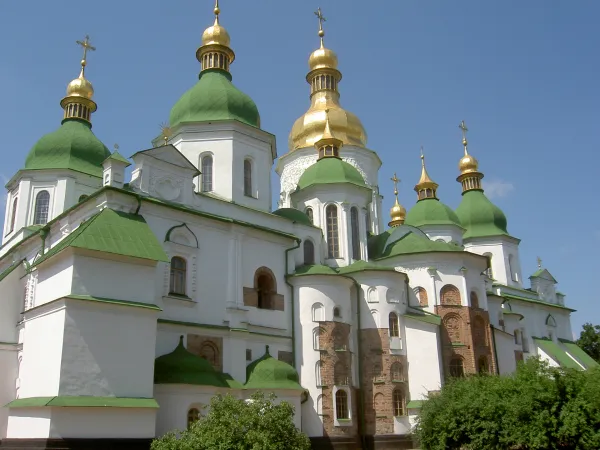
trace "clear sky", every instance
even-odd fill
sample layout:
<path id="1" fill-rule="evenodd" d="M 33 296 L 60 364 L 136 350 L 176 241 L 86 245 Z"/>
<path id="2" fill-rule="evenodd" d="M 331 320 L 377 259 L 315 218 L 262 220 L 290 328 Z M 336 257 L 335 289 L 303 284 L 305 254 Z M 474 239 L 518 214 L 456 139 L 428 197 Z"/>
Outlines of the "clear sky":
<path id="1" fill-rule="evenodd" d="M 461 189 L 455 180 L 462 149 L 458 124 L 464 118 L 469 128 L 469 151 L 479 160 L 487 195 L 507 214 L 510 234 L 521 239 L 521 261 L 525 278 L 535 270 L 538 254 L 557 280 L 569 306 L 578 310 L 571 321 L 577 336 L 584 321 L 600 323 L 596 278 L 599 272 L 600 220 L 597 173 L 600 160 L 597 149 L 600 138 L 600 56 L 600 1 L 516 0 L 489 1 L 471 0 L 314 0 L 221 0 L 221 23 L 229 30 L 237 57 L 231 69 L 234 83 L 254 99 L 260 110 L 263 128 L 277 136 L 279 155 L 287 151 L 287 137 L 294 120 L 307 110 L 309 87 L 305 81 L 308 54 L 318 46 L 316 8 L 321 6 L 326 17 L 326 45 L 337 52 L 343 77 L 340 86 L 342 105 L 360 117 L 369 135 L 368 146 L 381 156 L 380 183 L 386 209 L 393 200 L 391 177 L 395 171 L 402 180 L 400 200 L 408 209 L 416 202 L 413 187 L 420 174 L 419 146 L 424 145 L 430 176 L 440 184 L 439 198 L 454 208 L 459 204 Z M 2 136 L 0 174 L 5 181 L 23 166 L 26 154 L 39 137 L 57 128 L 63 115 L 59 105 L 67 83 L 78 75 L 81 52 L 74 42 L 88 34 L 98 50 L 90 55 L 86 75 L 94 84 L 98 109 L 93 118 L 94 132 L 110 149 L 117 142 L 124 156 L 149 147 L 174 103 L 195 82 L 200 67 L 194 56 L 203 30 L 212 23 L 213 0 L 192 0 L 14 1 L 0 1 L 0 119 Z M 274 175 L 274 200 L 278 197 L 278 178 Z"/>

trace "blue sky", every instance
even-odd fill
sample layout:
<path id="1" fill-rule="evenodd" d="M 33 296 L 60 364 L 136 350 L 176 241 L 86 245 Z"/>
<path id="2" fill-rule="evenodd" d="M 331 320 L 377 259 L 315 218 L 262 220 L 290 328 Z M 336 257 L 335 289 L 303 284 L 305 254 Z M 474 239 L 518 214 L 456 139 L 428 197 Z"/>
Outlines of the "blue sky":
<path id="1" fill-rule="evenodd" d="M 416 202 L 413 187 L 419 176 L 419 146 L 424 145 L 431 177 L 440 184 L 439 197 L 453 208 L 460 202 L 460 185 L 455 181 L 461 150 L 459 123 L 464 118 L 469 128 L 470 152 L 479 159 L 487 193 L 508 216 L 510 233 L 523 240 L 520 247 L 524 276 L 534 272 L 538 254 L 566 294 L 568 305 L 578 310 L 573 316 L 573 330 L 578 333 L 585 320 L 600 323 L 595 277 L 599 271 L 600 219 L 596 173 L 600 160 L 596 148 L 600 139 L 599 28 L 600 4 L 597 0 L 563 2 L 555 0 L 451 1 L 315 0 L 314 4 L 305 0 L 221 0 L 221 23 L 229 30 L 237 57 L 232 69 L 235 84 L 253 98 L 260 109 L 263 128 L 277 136 L 279 155 L 287 151 L 287 136 L 294 120 L 308 108 L 307 57 L 318 46 L 316 8 L 321 6 L 326 17 L 326 45 L 337 52 L 344 77 L 340 85 L 343 105 L 361 118 L 369 134 L 369 147 L 378 152 L 384 163 L 379 176 L 386 209 L 391 206 L 393 186 L 389 179 L 395 171 L 402 180 L 400 201 L 408 208 Z M 116 142 L 125 156 L 149 147 L 179 96 L 195 82 L 200 67 L 194 56 L 203 30 L 212 23 L 212 0 L 133 1 L 74 2 L 69 1 L 1 1 L 0 54 L 0 122 L 2 126 L 2 160 L 0 176 L 8 179 L 23 165 L 26 154 L 38 138 L 59 126 L 62 115 L 59 103 L 67 83 L 78 74 L 80 50 L 73 42 L 88 33 L 98 50 L 90 55 L 87 76 L 94 84 L 99 107 L 93 118 L 94 132 L 110 148 Z M 274 199 L 279 179 L 274 178 Z"/>

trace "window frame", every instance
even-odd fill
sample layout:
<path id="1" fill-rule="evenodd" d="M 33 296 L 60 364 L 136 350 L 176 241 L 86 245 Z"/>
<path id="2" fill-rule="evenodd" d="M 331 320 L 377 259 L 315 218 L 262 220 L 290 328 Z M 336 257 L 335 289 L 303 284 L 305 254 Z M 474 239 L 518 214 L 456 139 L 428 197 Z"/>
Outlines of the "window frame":
<path id="1" fill-rule="evenodd" d="M 168 295 L 173 296 L 188 297 L 187 274 L 189 263 L 188 265 L 187 259 L 182 256 L 178 255 L 171 256 L 170 265 L 170 273 Z M 182 280 L 180 280 L 183 288 L 183 292 L 180 292 L 175 289 L 175 277 L 174 279 L 176 273 L 182 274 Z M 183 268 L 180 267 L 176 268 L 173 267 L 173 260 L 183 261 Z"/>
<path id="2" fill-rule="evenodd" d="M 310 239 L 305 239 L 303 245 L 303 263 L 306 265 L 314 265 L 316 260 L 315 255 L 315 246 L 312 240 Z M 310 258 L 306 257 L 308 256 L 312 256 Z"/>
<path id="3" fill-rule="evenodd" d="M 7 234 L 11 233 L 14 231 L 16 223 L 16 216 L 18 208 L 18 196 L 14 196 L 11 206 L 10 218 L 9 227 Z"/>
<path id="4" fill-rule="evenodd" d="M 406 406 L 406 398 L 405 394 L 401 388 L 398 387 L 393 390 L 392 395 L 392 405 L 394 417 L 401 417 L 407 415 Z"/>
<path id="5" fill-rule="evenodd" d="M 388 327 L 389 337 L 400 337 L 400 333 L 399 318 L 398 314 L 393 311 L 389 313 L 388 318 Z"/>
<path id="6" fill-rule="evenodd" d="M 361 259 L 361 247 L 359 223 L 359 212 L 357 206 L 350 207 L 351 242 L 352 248 L 352 258 L 357 261 Z"/>
<path id="7" fill-rule="evenodd" d="M 201 416 L 201 414 L 199 408 L 193 407 L 192 407 L 188 409 L 187 418 L 187 429 L 189 430 L 193 424 L 199 420 Z"/>
<path id="8" fill-rule="evenodd" d="M 244 196 L 251 198 L 256 198 L 254 186 L 254 163 L 251 157 L 245 157 L 243 164 L 243 182 Z"/>
<path id="9" fill-rule="evenodd" d="M 460 378 L 465 376 L 464 365 L 464 361 L 462 357 L 458 356 L 454 356 L 450 359 L 449 366 L 449 376 L 457 378 Z M 460 368 L 460 373 L 453 373 L 459 368 Z M 457 363 L 459 361 L 460 365 Z"/>
<path id="10" fill-rule="evenodd" d="M 338 205 L 334 203 L 330 203 L 325 208 L 326 225 L 327 247 L 327 251 L 328 259 L 337 259 L 341 258 L 340 246 L 339 219 L 339 209 Z M 336 213 L 333 213 L 334 209 Z"/>
<path id="11" fill-rule="evenodd" d="M 206 153 L 200 156 L 200 165 L 201 169 L 200 182 L 200 192 L 214 192 L 214 157 L 212 153 Z M 210 168 L 207 170 L 208 165 L 205 164 L 205 161 L 210 161 Z"/>
<path id="12" fill-rule="evenodd" d="M 33 221 L 32 225 L 43 225 L 47 224 L 50 217 L 50 207 L 51 195 L 48 189 L 41 189 L 35 193 L 35 197 L 33 213 Z M 46 199 L 47 203 L 45 206 L 45 211 L 38 209 L 42 207 L 39 202 L 40 202 L 40 197 L 42 194 L 46 194 Z M 40 220 L 45 216 L 45 221 Z"/>
<path id="13" fill-rule="evenodd" d="M 335 394 L 335 418 L 337 421 L 341 420 L 346 421 L 351 419 L 350 410 L 350 405 L 348 392 L 344 389 L 338 389 Z"/>

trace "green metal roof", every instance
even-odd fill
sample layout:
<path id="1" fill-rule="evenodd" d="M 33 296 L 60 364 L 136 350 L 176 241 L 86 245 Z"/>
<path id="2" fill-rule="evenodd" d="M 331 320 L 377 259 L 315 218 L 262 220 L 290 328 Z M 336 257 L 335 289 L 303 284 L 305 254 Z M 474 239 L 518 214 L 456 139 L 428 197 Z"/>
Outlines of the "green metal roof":
<path id="1" fill-rule="evenodd" d="M 400 255 L 408 254 L 432 252 L 462 252 L 463 250 L 459 245 L 443 242 L 433 241 L 426 237 L 420 236 L 412 232 L 409 232 L 397 240 L 391 243 L 386 246 L 381 255 L 376 256 L 379 258 L 387 258 Z"/>
<path id="2" fill-rule="evenodd" d="M 121 162 L 126 164 L 126 167 L 131 165 L 131 163 L 122 155 L 117 151 L 114 151 L 106 160 L 110 159 Z"/>
<path id="3" fill-rule="evenodd" d="M 579 362 L 587 369 L 600 366 L 597 362 L 575 343 L 571 341 L 563 339 L 558 339 L 566 349 L 569 354 L 574 357 Z"/>
<path id="4" fill-rule="evenodd" d="M 334 269 L 328 266 L 315 264 L 316 265 L 305 265 L 297 267 L 295 271 L 294 275 L 335 275 L 338 273 Z"/>
<path id="5" fill-rule="evenodd" d="M 157 261 L 167 262 L 168 258 L 160 243 L 142 216 L 113 210 L 106 207 L 99 213 L 84 222 L 75 230 L 32 264 L 37 265 L 45 261 L 68 247 L 73 247 Z"/>
<path id="6" fill-rule="evenodd" d="M 581 370 L 581 366 L 576 362 L 568 355 L 566 351 L 553 341 L 549 339 L 545 338 L 541 338 L 533 337 L 534 342 L 547 354 L 558 363 L 562 367 L 568 368 L 577 369 Z"/>
<path id="7" fill-rule="evenodd" d="M 557 283 L 557 280 L 552 276 L 548 270 L 544 268 L 540 268 L 529 277 L 530 279 L 533 278 L 540 278 Z"/>
<path id="8" fill-rule="evenodd" d="M 257 106 L 251 98 L 233 85 L 231 81 L 231 75 L 227 72 L 220 69 L 210 69 L 202 72 L 199 77 L 199 81 L 180 98 L 171 110 L 169 121 L 172 127 L 188 122 L 203 122 L 223 120 L 236 120 L 255 127 L 260 127 L 260 117 Z"/>
<path id="9" fill-rule="evenodd" d="M 229 388 L 242 388 L 241 384 L 236 381 L 228 375 L 217 372 L 207 360 L 188 351 L 183 344 L 183 336 L 181 336 L 179 343 L 173 352 L 156 358 L 154 372 L 154 384 L 182 384 L 211 386 Z"/>
<path id="10" fill-rule="evenodd" d="M 297 186 L 297 190 L 304 189 L 313 185 L 347 183 L 362 187 L 367 188 L 364 179 L 358 170 L 347 162 L 335 157 L 326 157 L 319 160 L 304 171 L 299 180 Z"/>
<path id="11" fill-rule="evenodd" d="M 459 218 L 453 210 L 442 202 L 435 198 L 427 198 L 418 201 L 408 212 L 405 220 L 405 224 L 417 227 L 429 225 L 450 225 L 457 226 L 462 228 Z"/>
<path id="12" fill-rule="evenodd" d="M 57 130 L 42 137 L 32 148 L 26 158 L 25 169 L 69 169 L 101 178 L 103 169 L 102 162 L 112 155 L 107 147 L 93 134 L 89 123 L 75 119 L 66 119 Z"/>
<path id="13" fill-rule="evenodd" d="M 9 403 L 4 407 L 13 408 L 50 407 L 106 407 L 129 408 L 158 408 L 159 406 L 155 399 L 151 398 L 110 397 L 80 396 L 54 396 L 52 397 L 42 397 L 20 398 Z"/>
<path id="14" fill-rule="evenodd" d="M 507 219 L 503 212 L 488 199 L 484 194 L 482 190 L 471 190 L 464 193 L 460 204 L 456 210 L 456 214 L 462 225 L 466 230 L 462 239 L 502 235 L 508 236 L 507 225 Z"/>
<path id="15" fill-rule="evenodd" d="M 421 409 L 424 402 L 424 400 L 411 400 L 406 404 L 407 409 Z"/>
<path id="16" fill-rule="evenodd" d="M 297 372 L 291 365 L 273 358 L 269 353 L 269 347 L 267 344 L 265 354 L 247 366 L 247 380 L 244 386 L 247 389 L 283 389 L 304 390 L 299 383 L 299 377 Z"/>
<path id="17" fill-rule="evenodd" d="M 275 210 L 272 214 L 279 216 L 298 223 L 306 225 L 313 226 L 313 225 L 308 216 L 303 212 L 297 209 L 293 208 L 282 208 Z"/>

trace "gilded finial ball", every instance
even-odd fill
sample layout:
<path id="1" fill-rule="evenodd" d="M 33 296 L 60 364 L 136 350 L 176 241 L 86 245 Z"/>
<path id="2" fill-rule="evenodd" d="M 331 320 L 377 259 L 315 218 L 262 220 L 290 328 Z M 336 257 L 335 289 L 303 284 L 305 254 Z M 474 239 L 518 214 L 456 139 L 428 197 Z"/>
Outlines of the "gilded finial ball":
<path id="1" fill-rule="evenodd" d="M 215 15 L 219 15 L 220 13 L 220 9 L 217 5 L 214 9 L 214 13 Z"/>
<path id="2" fill-rule="evenodd" d="M 82 67 L 85 67 L 87 63 L 85 59 L 82 59 L 80 64 L 81 64 Z"/>
<path id="3" fill-rule="evenodd" d="M 324 30 L 320 29 L 318 33 L 319 37 L 322 37 L 320 38 L 324 37 L 325 34 Z"/>

